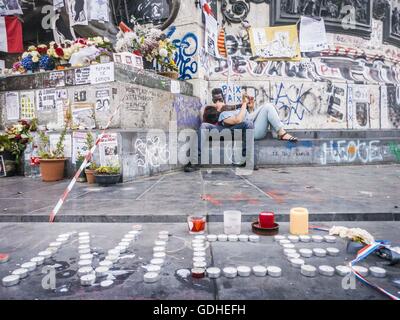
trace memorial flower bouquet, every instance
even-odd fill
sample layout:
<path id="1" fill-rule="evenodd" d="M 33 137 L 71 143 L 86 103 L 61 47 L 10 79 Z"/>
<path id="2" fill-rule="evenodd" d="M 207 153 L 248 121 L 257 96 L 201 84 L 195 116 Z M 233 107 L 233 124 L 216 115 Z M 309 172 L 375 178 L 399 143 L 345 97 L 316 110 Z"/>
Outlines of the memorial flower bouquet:
<path id="1" fill-rule="evenodd" d="M 161 30 L 154 28 L 138 24 L 134 18 L 131 21 L 133 25 L 133 30 L 124 30 L 120 27 L 120 31 L 117 35 L 116 52 L 122 52 L 131 51 L 135 54 L 142 56 L 146 61 L 151 62 L 155 60 L 160 67 L 164 70 L 177 71 L 178 69 L 174 61 L 174 57 L 176 49 L 175 45 L 172 42 Z"/>
<path id="2" fill-rule="evenodd" d="M 6 129 L 4 134 L 0 136 L 0 152 L 8 151 L 14 156 L 17 163 L 19 163 L 20 158 L 22 154 L 25 150 L 28 143 L 32 141 L 32 137 L 30 133 L 33 126 L 28 121 L 24 120 L 20 120 L 18 123 L 11 126 Z"/>
<path id="3" fill-rule="evenodd" d="M 352 241 L 368 245 L 374 243 L 374 237 L 369 233 L 366 230 L 358 228 L 350 228 L 338 226 L 334 226 L 329 230 L 329 234 L 332 235 L 338 235 L 342 238 L 347 238 Z"/>

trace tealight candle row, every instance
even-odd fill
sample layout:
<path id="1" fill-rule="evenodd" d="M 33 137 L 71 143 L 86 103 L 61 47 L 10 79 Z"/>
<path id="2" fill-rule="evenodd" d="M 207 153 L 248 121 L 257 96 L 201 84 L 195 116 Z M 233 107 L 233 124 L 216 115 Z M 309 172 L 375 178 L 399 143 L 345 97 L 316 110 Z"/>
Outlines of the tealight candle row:
<path id="1" fill-rule="evenodd" d="M 258 242 L 261 238 L 257 235 L 248 235 L 244 234 L 236 235 L 230 235 L 222 234 L 216 235 L 210 234 L 208 235 L 207 236 L 207 240 L 210 242 L 220 241 L 223 242 L 229 241 L 230 242 L 238 242 L 236 241 L 245 242 L 249 242 L 247 241 L 254 242 Z"/>
<path id="2" fill-rule="evenodd" d="M 145 283 L 153 283 L 157 282 L 160 278 L 160 273 L 165 261 L 166 253 L 166 247 L 169 240 L 169 235 L 170 235 L 169 231 L 159 231 L 157 239 L 154 243 L 153 252 L 153 258 L 150 262 L 150 265 L 146 266 L 145 268 L 147 272 L 144 274 L 143 279 Z"/>
<path id="3" fill-rule="evenodd" d="M 243 277 L 247 277 L 253 274 L 258 277 L 263 277 L 267 275 L 274 277 L 279 277 L 283 274 L 281 268 L 274 266 L 270 266 L 266 267 L 264 266 L 258 265 L 253 267 L 244 266 L 232 267 L 226 267 L 222 269 L 215 267 L 210 267 L 206 269 L 207 276 L 210 278 L 217 278 L 223 275 L 227 278 L 234 278 L 237 276 Z"/>
<path id="4" fill-rule="evenodd" d="M 275 241 L 282 245 L 285 244 L 301 242 L 314 242 L 319 243 L 324 241 L 328 243 L 335 243 L 336 241 L 336 237 L 334 236 L 328 235 L 324 236 L 316 235 L 308 236 L 310 235 L 298 235 L 300 236 L 294 235 L 288 235 L 287 237 L 282 235 L 277 235 L 273 237 Z"/>

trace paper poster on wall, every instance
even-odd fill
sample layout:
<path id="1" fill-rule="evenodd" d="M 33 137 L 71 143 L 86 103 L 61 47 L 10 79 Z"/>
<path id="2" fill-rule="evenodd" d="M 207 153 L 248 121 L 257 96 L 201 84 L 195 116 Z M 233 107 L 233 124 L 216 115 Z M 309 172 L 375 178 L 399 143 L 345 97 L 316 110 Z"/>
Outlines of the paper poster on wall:
<path id="1" fill-rule="evenodd" d="M 34 91 L 28 91 L 24 92 L 21 92 L 20 94 L 21 118 L 22 119 L 30 120 L 34 118 L 35 118 L 35 95 Z"/>
<path id="2" fill-rule="evenodd" d="M 5 177 L 6 175 L 6 170 L 4 161 L 3 156 L 0 155 L 0 177 Z"/>
<path id="3" fill-rule="evenodd" d="M 23 14 L 21 7 L 18 0 L 0 0 L 0 16 L 14 15 Z"/>
<path id="4" fill-rule="evenodd" d="M 62 127 L 64 123 L 65 119 L 66 107 L 64 103 L 64 100 L 56 100 L 56 104 L 57 120 L 57 125 L 60 127 Z"/>
<path id="5" fill-rule="evenodd" d="M 6 106 L 7 120 L 18 120 L 20 115 L 19 108 L 19 93 L 17 92 L 7 92 L 6 95 L 5 100 Z"/>
<path id="6" fill-rule="evenodd" d="M 57 90 L 56 91 L 56 100 L 67 100 L 68 98 L 68 94 L 66 89 L 59 89 Z"/>
<path id="7" fill-rule="evenodd" d="M 171 80 L 171 93 L 176 94 L 180 94 L 181 90 L 180 87 L 180 83 L 179 81 Z"/>
<path id="8" fill-rule="evenodd" d="M 96 102 L 96 112 L 109 112 L 110 110 L 111 101 L 110 92 L 111 89 L 109 87 L 105 87 L 103 88 L 99 88 L 97 89 L 95 94 Z"/>
<path id="9" fill-rule="evenodd" d="M 109 3 L 107 2 L 110 0 L 88 0 L 89 16 L 89 20 L 95 20 L 105 22 L 109 22 L 109 16 L 108 7 Z"/>
<path id="10" fill-rule="evenodd" d="M 55 111 L 56 107 L 56 91 L 53 87 L 49 89 L 44 89 L 36 91 L 36 96 L 37 110 L 40 112 L 50 112 Z"/>
<path id="11" fill-rule="evenodd" d="M 95 128 L 95 120 L 94 109 L 93 104 L 89 103 L 76 103 L 71 105 L 72 113 L 72 118 L 74 126 L 76 126 L 83 129 L 91 129 Z"/>
<path id="12" fill-rule="evenodd" d="M 65 136 L 64 145 L 64 156 L 67 158 L 71 158 L 72 152 L 72 138 L 70 134 L 68 134 Z M 60 136 L 60 134 L 50 134 L 49 137 L 49 141 L 50 149 L 52 150 L 56 149 L 56 146 L 59 140 Z"/>
<path id="13" fill-rule="evenodd" d="M 210 55 L 217 57 L 219 57 L 219 53 L 217 48 L 218 38 L 218 23 L 214 16 L 206 14 L 205 17 L 205 44 L 206 52 Z"/>
<path id="14" fill-rule="evenodd" d="M 96 84 L 101 83 L 110 82 L 114 81 L 114 64 L 115 63 L 112 62 L 108 63 L 91 65 L 90 68 L 90 83 L 92 84 Z"/>
<path id="15" fill-rule="evenodd" d="M 117 135 L 116 133 L 112 133 L 108 134 L 105 134 L 102 138 L 99 144 L 100 165 L 103 166 L 119 166 L 118 148 Z"/>
<path id="16" fill-rule="evenodd" d="M 73 142 L 72 161 L 74 163 L 75 163 L 79 156 L 86 156 L 88 149 L 86 145 L 87 132 L 73 132 L 73 136 L 72 138 Z M 93 134 L 93 139 L 95 139 L 95 137 Z"/>
<path id="17" fill-rule="evenodd" d="M 64 71 L 54 71 L 49 73 L 49 82 L 50 82 L 52 87 L 61 87 L 65 86 L 65 76 Z"/>
<path id="18" fill-rule="evenodd" d="M 53 0 L 53 5 L 55 9 L 59 9 L 64 7 L 64 0 Z"/>
<path id="19" fill-rule="evenodd" d="M 314 18 L 306 17 L 302 16 L 300 26 L 300 48 L 301 52 L 312 52 L 321 51 L 327 49 L 328 47 L 325 25 L 323 18 L 320 18 L 320 20 L 312 19 Z"/>
<path id="20" fill-rule="evenodd" d="M 89 67 L 85 67 L 87 68 L 83 68 L 75 69 L 75 85 L 88 84 L 90 83 L 90 76 L 91 68 Z"/>
<path id="21" fill-rule="evenodd" d="M 88 25 L 88 11 L 87 0 L 67 0 L 68 2 L 68 9 L 70 24 L 71 26 L 78 25 Z"/>
<path id="22" fill-rule="evenodd" d="M 297 61 L 301 60 L 300 48 L 299 46 L 297 29 L 296 25 L 288 25 L 284 26 L 271 27 L 259 28 L 251 28 L 249 32 L 250 41 L 253 55 L 257 58 L 258 61 L 272 60 L 276 59 L 278 60 Z"/>

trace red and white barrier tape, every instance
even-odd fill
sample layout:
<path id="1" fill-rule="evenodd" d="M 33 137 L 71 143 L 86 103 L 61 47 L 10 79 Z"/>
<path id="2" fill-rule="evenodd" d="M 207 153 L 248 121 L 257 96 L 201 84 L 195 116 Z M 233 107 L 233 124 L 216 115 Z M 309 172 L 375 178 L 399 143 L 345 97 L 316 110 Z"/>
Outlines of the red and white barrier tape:
<path id="1" fill-rule="evenodd" d="M 93 147 L 87 153 L 83 162 L 68 185 L 63 194 L 52 211 L 49 218 L 49 222 L 54 222 L 55 217 L 61 208 L 80 175 L 85 168 L 92 157 L 94 152 L 96 149 L 99 143 L 102 139 L 106 131 L 110 126 L 113 119 L 119 110 L 121 105 L 125 99 L 124 98 L 120 104 L 117 107 L 113 114 L 111 116 L 106 126 L 101 133 L 97 138 L 95 143 Z"/>

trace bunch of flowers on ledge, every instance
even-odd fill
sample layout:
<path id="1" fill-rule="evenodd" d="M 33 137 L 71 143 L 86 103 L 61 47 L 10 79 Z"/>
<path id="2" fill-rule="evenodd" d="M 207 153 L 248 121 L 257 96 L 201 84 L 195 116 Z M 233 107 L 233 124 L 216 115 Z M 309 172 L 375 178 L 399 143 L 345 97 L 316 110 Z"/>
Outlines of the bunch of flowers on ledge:
<path id="1" fill-rule="evenodd" d="M 174 56 L 176 49 L 175 45 L 172 42 L 161 30 L 147 26 L 138 24 L 134 18 L 131 21 L 133 25 L 133 30 L 122 30 L 121 26 L 117 37 L 117 42 L 115 48 L 117 52 L 125 52 L 130 51 L 145 58 L 149 62 L 156 61 L 163 71 L 179 71 L 174 60 Z"/>
<path id="2" fill-rule="evenodd" d="M 66 40 L 60 44 L 53 41 L 48 44 L 41 44 L 37 46 L 30 46 L 22 55 L 18 62 L 14 63 L 13 68 L 13 73 L 20 73 L 33 72 L 41 70 L 47 70 L 62 69 L 70 63 L 71 57 L 81 51 L 82 55 L 86 57 L 83 51 L 91 47 L 91 53 L 85 61 L 85 62 L 90 63 L 96 60 L 100 55 L 105 54 L 109 56 L 112 55 L 113 48 L 110 40 L 105 37 L 93 37 L 91 38 L 79 38 L 74 41 Z"/>

